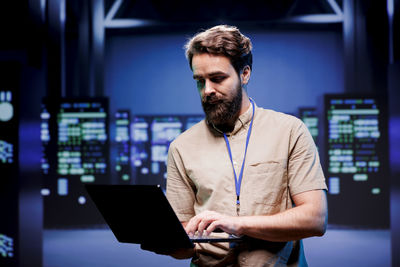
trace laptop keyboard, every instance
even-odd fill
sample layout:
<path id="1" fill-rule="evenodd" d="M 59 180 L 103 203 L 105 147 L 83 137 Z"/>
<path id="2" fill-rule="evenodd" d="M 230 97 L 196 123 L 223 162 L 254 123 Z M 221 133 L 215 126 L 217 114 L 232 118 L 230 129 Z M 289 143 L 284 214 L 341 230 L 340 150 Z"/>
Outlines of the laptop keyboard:
<path id="1" fill-rule="evenodd" d="M 191 237 L 190 238 L 191 241 L 196 242 L 202 242 L 200 241 L 207 242 L 229 242 L 242 240 L 242 238 L 234 235 L 219 235 L 201 236 L 197 234 L 196 234 Z"/>

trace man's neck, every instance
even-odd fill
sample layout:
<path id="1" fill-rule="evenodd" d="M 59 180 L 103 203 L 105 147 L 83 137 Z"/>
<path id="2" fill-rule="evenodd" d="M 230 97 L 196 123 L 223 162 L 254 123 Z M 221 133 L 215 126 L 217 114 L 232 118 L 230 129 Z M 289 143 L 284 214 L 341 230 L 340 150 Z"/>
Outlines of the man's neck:
<path id="1" fill-rule="evenodd" d="M 239 114 L 239 116 L 238 117 L 246 112 L 250 106 L 250 104 L 251 104 L 248 96 L 245 90 L 243 90 L 243 94 L 241 108 Z"/>

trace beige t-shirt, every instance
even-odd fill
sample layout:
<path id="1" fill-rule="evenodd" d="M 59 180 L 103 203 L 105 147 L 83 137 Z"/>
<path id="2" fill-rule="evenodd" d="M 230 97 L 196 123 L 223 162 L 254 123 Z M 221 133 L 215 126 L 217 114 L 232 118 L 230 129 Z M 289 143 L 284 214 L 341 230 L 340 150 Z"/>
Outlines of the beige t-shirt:
<path id="1" fill-rule="evenodd" d="M 203 120 L 182 134 L 172 142 L 169 149 L 168 160 L 167 197 L 178 217 L 183 222 L 188 221 L 194 216 L 206 210 L 210 210 L 232 216 L 263 215 L 271 215 L 292 208 L 293 204 L 291 196 L 310 190 L 326 189 L 325 179 L 320 165 L 319 158 L 314 142 L 306 126 L 298 119 L 292 116 L 266 109 L 256 107 L 251 135 L 247 151 L 240 193 L 240 210 L 237 214 L 235 181 L 232 165 L 223 135 L 214 129 Z M 230 249 L 228 243 L 202 244 L 196 244 L 197 257 L 194 261 L 200 265 L 212 266 L 221 261 L 227 260 L 225 266 L 234 258 L 237 266 L 269 266 L 279 262 L 289 265 L 293 263 L 302 265 L 303 254 L 301 241 L 279 243 L 266 241 L 256 242 L 241 245 L 235 249 Z M 239 117 L 232 132 L 228 137 L 231 149 L 233 162 L 237 176 L 239 176 L 245 150 L 246 139 L 253 112 L 251 105 L 249 109 Z"/>

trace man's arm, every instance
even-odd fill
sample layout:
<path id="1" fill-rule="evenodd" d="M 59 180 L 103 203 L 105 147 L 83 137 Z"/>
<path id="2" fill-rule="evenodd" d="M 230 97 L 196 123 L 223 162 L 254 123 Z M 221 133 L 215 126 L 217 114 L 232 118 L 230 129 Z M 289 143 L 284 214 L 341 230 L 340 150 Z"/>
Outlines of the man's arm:
<path id="1" fill-rule="evenodd" d="M 260 239 L 271 241 L 282 242 L 300 239 L 313 236 L 321 236 L 325 233 L 327 218 L 327 207 L 326 194 L 324 190 L 313 190 L 297 194 L 292 197 L 296 206 L 295 207 L 274 215 L 248 216 L 239 217 L 231 216 L 226 216 L 215 212 L 209 211 L 204 212 L 192 218 L 187 224 L 185 229 L 190 235 L 197 231 L 207 235 L 217 228 L 229 233 L 237 235 L 244 235 Z"/>

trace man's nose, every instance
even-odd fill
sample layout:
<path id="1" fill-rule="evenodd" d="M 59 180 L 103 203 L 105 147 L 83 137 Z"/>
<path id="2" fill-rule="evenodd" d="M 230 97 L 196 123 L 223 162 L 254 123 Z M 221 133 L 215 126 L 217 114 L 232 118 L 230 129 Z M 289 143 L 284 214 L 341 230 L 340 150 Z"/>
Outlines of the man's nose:
<path id="1" fill-rule="evenodd" d="M 212 82 L 211 82 L 208 80 L 206 80 L 205 83 L 204 91 L 204 95 L 207 95 L 205 96 L 210 95 L 215 93 L 215 92 Z"/>

